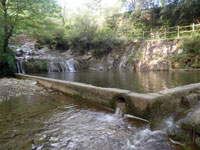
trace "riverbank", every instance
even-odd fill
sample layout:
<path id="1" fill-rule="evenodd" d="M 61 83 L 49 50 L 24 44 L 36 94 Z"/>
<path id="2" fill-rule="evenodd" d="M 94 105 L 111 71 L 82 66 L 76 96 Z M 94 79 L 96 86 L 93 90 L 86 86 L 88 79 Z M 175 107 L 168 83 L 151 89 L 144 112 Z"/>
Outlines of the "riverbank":
<path id="1" fill-rule="evenodd" d="M 10 100 L 10 99 L 15 97 L 15 98 L 23 96 L 31 96 L 39 94 L 44 95 L 48 94 L 48 91 L 42 87 L 41 87 L 37 85 L 37 81 L 29 80 L 20 80 L 13 78 L 4 78 L 0 79 L 0 102 Z"/>
<path id="2" fill-rule="evenodd" d="M 114 70 L 132 70 L 152 71 L 171 70 L 175 69 L 175 71 L 192 71 L 199 70 L 199 63 L 197 55 L 191 58 L 189 54 L 187 54 L 187 49 L 182 46 L 184 39 L 177 40 L 138 40 L 130 40 L 120 43 L 124 46 L 120 47 L 117 47 L 108 53 L 108 54 L 96 57 L 90 51 L 83 55 L 77 54 L 75 50 L 71 49 L 60 51 L 62 50 L 51 49 L 44 45 L 40 50 L 36 47 L 34 42 L 29 42 L 19 47 L 14 47 L 13 50 L 15 54 L 16 64 L 16 69 L 18 73 L 31 73 L 54 72 L 68 72 L 88 69 L 93 70 L 103 71 Z"/>

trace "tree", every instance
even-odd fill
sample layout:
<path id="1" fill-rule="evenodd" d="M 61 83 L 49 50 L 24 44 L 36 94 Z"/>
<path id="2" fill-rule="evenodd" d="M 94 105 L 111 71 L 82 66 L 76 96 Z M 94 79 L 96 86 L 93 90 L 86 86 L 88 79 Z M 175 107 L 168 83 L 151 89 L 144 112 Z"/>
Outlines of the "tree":
<path id="1" fill-rule="evenodd" d="M 51 14 L 54 10 L 56 3 L 54 0 L 9 0 L 1 0 L 0 3 L 0 11 L 2 15 L 1 21 L 3 25 L 3 45 L 2 50 L 3 48 L 3 53 L 8 53 L 8 47 L 9 41 L 15 30 L 20 24 L 20 23 L 24 23 L 24 21 L 29 21 L 29 24 L 31 19 L 45 17 L 47 13 Z"/>

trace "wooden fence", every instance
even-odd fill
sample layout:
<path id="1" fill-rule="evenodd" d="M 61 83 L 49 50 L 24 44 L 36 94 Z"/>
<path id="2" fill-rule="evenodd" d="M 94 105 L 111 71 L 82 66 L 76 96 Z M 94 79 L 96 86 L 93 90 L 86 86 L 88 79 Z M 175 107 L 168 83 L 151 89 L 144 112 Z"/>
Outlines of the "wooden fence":
<path id="1" fill-rule="evenodd" d="M 192 25 L 184 26 L 179 26 L 167 28 L 157 29 L 152 29 L 149 31 L 139 31 L 141 32 L 124 30 L 118 32 L 116 33 L 120 36 L 123 36 L 131 38 L 140 39 L 162 39 L 177 38 L 194 34 L 195 33 L 200 33 L 200 24 L 195 24 L 193 23 Z"/>

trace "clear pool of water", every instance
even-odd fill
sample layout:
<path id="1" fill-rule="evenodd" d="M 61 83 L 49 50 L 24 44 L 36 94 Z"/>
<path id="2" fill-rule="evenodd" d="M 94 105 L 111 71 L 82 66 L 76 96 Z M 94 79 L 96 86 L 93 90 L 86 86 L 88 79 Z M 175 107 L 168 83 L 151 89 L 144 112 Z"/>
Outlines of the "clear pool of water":
<path id="1" fill-rule="evenodd" d="M 90 84 L 97 86 L 104 87 L 119 88 L 141 93 L 148 93 L 157 92 L 161 90 L 172 88 L 179 86 L 200 82 L 200 72 L 169 72 L 165 71 L 155 72 L 151 71 L 147 72 L 142 72 L 120 71 L 91 71 L 87 70 L 89 71 L 72 72 L 74 73 L 69 72 L 51 73 L 46 73 L 32 74 L 34 75 L 51 78 L 64 80 L 83 83 Z"/>

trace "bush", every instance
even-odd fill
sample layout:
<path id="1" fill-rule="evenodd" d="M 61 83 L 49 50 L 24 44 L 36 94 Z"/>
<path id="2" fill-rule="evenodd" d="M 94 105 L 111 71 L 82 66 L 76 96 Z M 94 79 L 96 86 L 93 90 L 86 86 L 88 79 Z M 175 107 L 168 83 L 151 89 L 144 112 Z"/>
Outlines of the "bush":
<path id="1" fill-rule="evenodd" d="M 65 35 L 66 31 L 65 27 L 61 25 L 61 22 L 59 25 L 59 20 L 55 20 L 47 19 L 43 24 L 38 26 L 39 27 L 35 27 L 37 31 L 33 32 L 31 32 L 30 36 L 35 38 L 36 40 L 37 38 L 37 43 L 36 48 L 40 48 L 44 45 L 48 45 L 53 49 L 55 48 L 65 50 L 69 49 L 68 43 Z M 39 31 L 41 32 L 38 32 Z"/>
<path id="2" fill-rule="evenodd" d="M 13 53 L 9 52 L 11 53 L 3 54 L 5 53 L 0 53 L 0 77 L 9 77 L 13 76 L 14 72 L 14 58 Z"/>
<path id="3" fill-rule="evenodd" d="M 9 52 L 5 54 L 4 52 L 3 54 L 3 38 L 0 38 L 0 78 L 3 77 L 9 77 L 13 75 L 14 73 L 14 56 L 11 50 L 9 50 Z M 0 26 L 0 37 L 3 37 L 3 32 Z"/>
<path id="4" fill-rule="evenodd" d="M 109 28 L 104 27 L 103 29 L 99 29 L 97 25 L 91 22 L 91 20 L 87 19 L 84 16 L 83 18 L 79 18 L 76 23 L 67 33 L 67 40 L 69 44 L 70 48 L 74 49 L 73 50 L 81 55 L 82 55 L 90 51 L 95 57 L 99 56 L 106 55 L 115 47 L 118 42 L 115 32 L 114 32 Z"/>
<path id="5" fill-rule="evenodd" d="M 2 28 L 1 27 L 0 25 L 0 38 L 1 36 L 0 41 L 0 53 L 3 47 L 3 38 L 1 37 L 4 37 Z"/>
<path id="6" fill-rule="evenodd" d="M 200 54 L 200 36 L 198 35 L 195 36 L 191 38 L 186 39 L 183 43 L 182 46 L 184 50 L 187 54 L 197 55 Z"/>
<path id="7" fill-rule="evenodd" d="M 94 37 L 92 41 L 92 48 L 94 49 L 93 51 L 93 55 L 96 57 L 109 54 L 117 45 L 118 47 L 119 42 L 115 34 L 111 30 L 107 29 L 105 30 L 101 30 L 96 32 Z"/>
<path id="8" fill-rule="evenodd" d="M 173 55 L 171 59 L 173 61 L 171 62 L 177 65 L 174 65 L 174 68 L 200 68 L 200 36 L 198 35 L 196 35 L 191 38 L 191 37 L 184 40 L 181 46 L 183 48 L 183 52 L 179 54 L 177 53 Z"/>
<path id="9" fill-rule="evenodd" d="M 97 24 L 93 21 L 95 20 L 86 14 L 82 14 L 84 15 L 77 16 L 74 18 L 74 22 L 73 26 L 68 28 L 66 33 L 66 37 L 70 47 L 71 48 L 77 52 L 81 55 L 82 55 L 88 52 L 92 47 L 92 40 L 94 39 L 95 33 L 97 30 Z"/>

